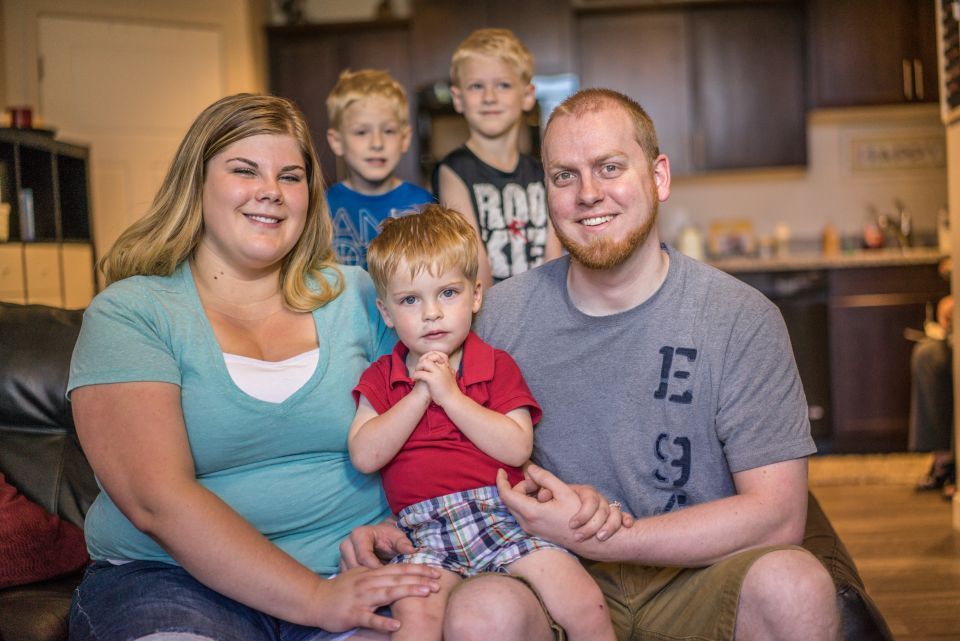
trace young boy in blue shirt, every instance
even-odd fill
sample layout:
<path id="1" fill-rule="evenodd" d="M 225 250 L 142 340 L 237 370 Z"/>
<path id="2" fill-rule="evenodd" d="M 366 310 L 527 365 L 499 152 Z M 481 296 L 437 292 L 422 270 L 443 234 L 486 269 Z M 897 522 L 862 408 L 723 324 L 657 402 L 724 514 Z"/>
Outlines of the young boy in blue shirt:
<path id="1" fill-rule="evenodd" d="M 532 54 L 512 32 L 506 29 L 481 29 L 473 32 L 456 48 L 451 61 L 451 92 L 455 109 L 464 116 L 470 133 L 465 144 L 449 154 L 438 164 L 433 177 L 433 189 L 442 204 L 462 213 L 478 233 L 480 240 L 480 281 L 487 287 L 561 255 L 562 250 L 548 217 L 542 164 L 531 156 L 519 152 L 519 140 L 523 114 L 535 106 Z"/>
<path id="2" fill-rule="evenodd" d="M 429 204 L 422 212 L 388 221 L 370 248 L 370 273 L 377 291 L 377 305 L 387 325 L 395 329 L 400 338 L 392 354 L 380 358 L 365 371 L 353 392 L 359 406 L 347 438 L 351 461 L 363 473 L 380 471 L 387 500 L 401 527 L 413 543 L 416 552 L 397 557 L 394 562 L 427 564 L 442 570 L 440 591 L 423 598 L 403 598 L 391 605 L 392 614 L 403 622 L 391 640 L 441 641 L 444 607 L 450 590 L 464 578 L 484 572 L 507 572 L 525 579 L 538 592 L 551 615 L 564 628 L 570 641 L 615 641 L 607 607 L 599 589 L 575 557 L 550 542 L 525 533 L 500 500 L 494 479 L 502 468 L 513 486 L 524 478 L 521 469 L 533 450 L 533 426 L 542 414 L 513 359 L 505 352 L 492 348 L 470 331 L 473 316 L 480 308 L 483 290 L 477 279 L 478 258 L 476 234 L 458 212 Z"/>
<path id="3" fill-rule="evenodd" d="M 366 253 L 369 243 L 377 234 L 383 220 L 435 200 L 428 191 L 395 176 L 394 171 L 410 144 L 411 130 L 409 123 L 407 96 L 402 86 L 385 71 L 367 69 L 354 72 L 345 70 L 327 98 L 327 107 L 330 124 L 327 134 L 327 140 L 334 154 L 343 160 L 347 169 L 347 178 L 329 188 L 326 195 L 334 228 L 334 247 L 341 264 L 367 266 Z"/>

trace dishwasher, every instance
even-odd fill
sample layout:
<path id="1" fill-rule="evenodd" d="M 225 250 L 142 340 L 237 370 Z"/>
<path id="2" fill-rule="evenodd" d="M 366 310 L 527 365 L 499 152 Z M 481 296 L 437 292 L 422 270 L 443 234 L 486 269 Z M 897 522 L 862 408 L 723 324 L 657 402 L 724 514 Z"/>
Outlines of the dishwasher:
<path id="1" fill-rule="evenodd" d="M 831 415 L 831 396 L 828 324 L 828 291 L 826 270 L 797 270 L 770 272 L 742 272 L 731 274 L 757 289 L 770 299 L 781 311 L 788 331 L 807 402 L 812 435 L 821 454 L 830 453 L 832 428 Z"/>

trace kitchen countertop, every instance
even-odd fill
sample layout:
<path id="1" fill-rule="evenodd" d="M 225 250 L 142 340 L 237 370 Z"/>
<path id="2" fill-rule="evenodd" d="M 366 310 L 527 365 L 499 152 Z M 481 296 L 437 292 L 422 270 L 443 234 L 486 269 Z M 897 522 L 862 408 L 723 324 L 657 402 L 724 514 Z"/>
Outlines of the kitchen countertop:
<path id="1" fill-rule="evenodd" d="M 904 249 L 857 250 L 828 256 L 818 252 L 792 253 L 775 257 L 739 257 L 706 261 L 711 265 L 728 273 L 749 272 L 788 271 L 823 269 L 831 269 L 936 264 L 946 256 L 935 247 L 917 247 Z"/>

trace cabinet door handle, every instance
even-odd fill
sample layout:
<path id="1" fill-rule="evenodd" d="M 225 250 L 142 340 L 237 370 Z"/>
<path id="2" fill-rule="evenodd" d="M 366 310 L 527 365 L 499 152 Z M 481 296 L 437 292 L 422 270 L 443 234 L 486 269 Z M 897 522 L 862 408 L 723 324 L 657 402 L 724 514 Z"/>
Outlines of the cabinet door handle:
<path id="1" fill-rule="evenodd" d="M 903 92 L 905 100 L 909 101 L 913 99 L 912 88 L 913 88 L 912 75 L 912 66 L 910 61 L 904 58 L 902 61 Z"/>
<path id="2" fill-rule="evenodd" d="M 922 61 L 916 57 L 913 61 L 913 70 L 914 90 L 915 96 L 917 100 L 924 100 L 923 68 Z"/>

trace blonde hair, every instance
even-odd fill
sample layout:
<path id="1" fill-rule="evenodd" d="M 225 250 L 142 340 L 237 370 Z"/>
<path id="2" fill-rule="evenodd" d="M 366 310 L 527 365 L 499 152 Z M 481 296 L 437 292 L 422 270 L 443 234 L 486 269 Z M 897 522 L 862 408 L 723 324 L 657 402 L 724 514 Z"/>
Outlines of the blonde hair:
<path id="1" fill-rule="evenodd" d="M 646 112 L 636 101 L 621 93 L 613 90 L 600 88 L 591 88 L 579 91 L 566 99 L 553 110 L 544 129 L 543 140 L 545 140 L 551 124 L 559 117 L 564 116 L 580 117 L 589 112 L 598 112 L 611 107 L 620 107 L 627 114 L 634 126 L 634 137 L 648 159 L 652 164 L 660 154 L 655 128 L 652 120 Z"/>
<path id="2" fill-rule="evenodd" d="M 147 213 L 123 232 L 99 264 L 108 284 L 135 275 L 169 275 L 194 252 L 203 234 L 202 199 L 207 162 L 231 144 L 254 135 L 290 135 L 298 142 L 305 164 L 309 200 L 305 226 L 295 245 L 283 260 L 280 275 L 285 304 L 296 311 L 311 311 L 337 297 L 343 290 L 343 276 L 335 266 L 332 242 L 332 223 L 327 209 L 322 175 L 306 122 L 300 111 L 288 100 L 268 95 L 238 94 L 220 99 L 206 108 L 196 119 L 181 142 L 165 177 Z M 333 284 L 319 271 L 327 267 L 333 268 L 335 276 Z"/>
<path id="3" fill-rule="evenodd" d="M 403 125 L 407 125 L 409 120 L 407 95 L 403 87 L 387 72 L 382 70 L 364 69 L 354 72 L 347 69 L 341 73 L 337 82 L 328 96 L 326 102 L 329 124 L 331 128 L 337 129 L 341 126 L 344 113 L 354 103 L 365 98 L 374 96 L 382 98 L 393 103 L 398 121 Z"/>
<path id="4" fill-rule="evenodd" d="M 531 81 L 534 69 L 534 61 L 532 53 L 510 29 L 497 28 L 477 29 L 460 43 L 454 52 L 452 57 L 450 70 L 451 81 L 454 86 L 459 86 L 461 67 L 468 58 L 475 55 L 485 55 L 494 57 L 511 66 L 525 84 Z"/>
<path id="5" fill-rule="evenodd" d="M 371 241 L 367 254 L 368 270 L 380 298 L 385 297 L 389 279 L 395 276 L 402 260 L 409 266 L 411 279 L 424 270 L 432 275 L 439 274 L 451 269 L 460 269 L 469 282 L 475 282 L 479 268 L 476 230 L 457 212 L 437 204 L 428 204 L 419 212 L 385 220 L 380 234 Z"/>

